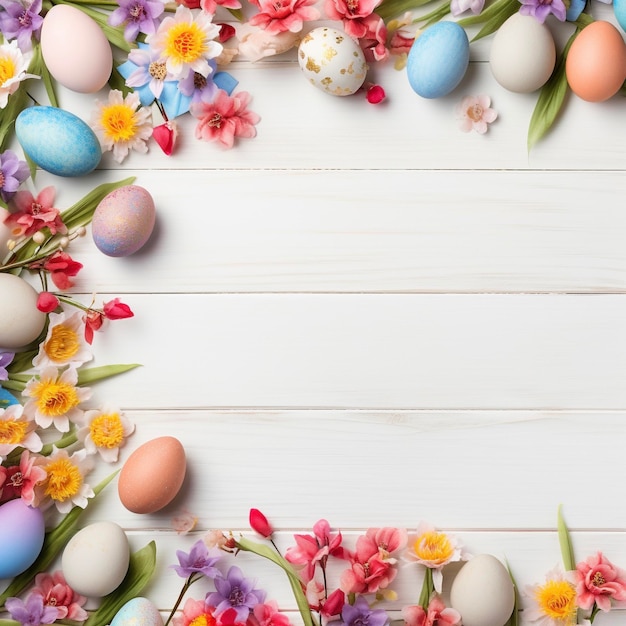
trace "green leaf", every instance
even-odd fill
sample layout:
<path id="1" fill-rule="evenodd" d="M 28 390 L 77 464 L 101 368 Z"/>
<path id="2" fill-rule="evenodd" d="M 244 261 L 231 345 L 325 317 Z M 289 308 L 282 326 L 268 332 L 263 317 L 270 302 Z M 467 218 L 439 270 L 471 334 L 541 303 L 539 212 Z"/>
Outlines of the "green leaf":
<path id="1" fill-rule="evenodd" d="M 21 626 L 20 622 L 19 622 L 12 620 L 5 619 L 1 619 L 0 622 L 0 626 Z"/>
<path id="2" fill-rule="evenodd" d="M 563 105 L 568 89 L 568 85 L 565 70 L 566 59 L 570 47 L 580 30 L 578 28 L 571 36 L 558 60 L 552 76 L 542 88 L 530 121 L 527 142 L 529 151 L 546 133 L 554 123 Z"/>
<path id="3" fill-rule="evenodd" d="M 302 588 L 301 582 L 297 574 L 289 562 L 268 546 L 251 541 L 242 537 L 236 540 L 238 549 L 254 553 L 273 562 L 283 569 L 287 575 L 291 588 L 305 626 L 317 626 L 316 622 L 313 618 L 308 602 Z"/>
<path id="4" fill-rule="evenodd" d="M 519 9 L 519 4 L 518 0 L 497 0 L 487 6 L 478 14 L 459 19 L 457 23 L 463 27 L 486 23 L 493 18 L 509 7 L 514 7 Z"/>
<path id="5" fill-rule="evenodd" d="M 73 534 L 79 518 L 85 509 L 75 506 L 70 511 L 56 527 L 46 533 L 42 550 L 34 563 L 25 571 L 12 579 L 9 585 L 0 596 L 0 609 L 2 609 L 7 598 L 17 596 L 31 583 L 37 573 L 44 571 L 49 567 Z M 97 496 L 113 479 L 119 471 L 118 469 L 93 488 L 95 496 L 91 499 L 92 503 Z"/>
<path id="6" fill-rule="evenodd" d="M 114 365 L 109 365 L 83 369 L 78 370 L 78 384 L 83 385 L 90 384 L 131 370 L 141 366 L 139 364 L 112 364 Z"/>
<path id="7" fill-rule="evenodd" d="M 404 13 L 432 3 L 435 0 L 385 0 L 376 8 L 375 12 L 386 22 Z"/>
<path id="8" fill-rule="evenodd" d="M 432 11 L 422 16 L 421 15 L 418 21 L 423 29 L 433 24 L 438 22 L 445 17 L 450 13 L 450 2 L 446 0 L 443 4 Z"/>
<path id="9" fill-rule="evenodd" d="M 567 571 L 572 571 L 576 569 L 575 561 L 571 539 L 569 532 L 562 515 L 562 506 L 559 504 L 557 518 L 557 527 L 559 540 L 564 568 Z"/>
<path id="10" fill-rule="evenodd" d="M 494 33 L 514 14 L 518 12 L 518 2 L 515 0 L 514 4 L 511 2 L 503 5 L 500 10 L 489 18 L 479 32 L 473 37 L 472 41 L 476 41 L 482 38 L 490 35 Z"/>
<path id="11" fill-rule="evenodd" d="M 83 626 L 104 626 L 109 624 L 124 604 L 140 594 L 152 577 L 156 566 L 156 543 L 152 541 L 141 549 L 131 555 L 129 568 L 125 577 L 120 586 L 110 594 L 103 598 L 97 610 L 89 617 Z"/>

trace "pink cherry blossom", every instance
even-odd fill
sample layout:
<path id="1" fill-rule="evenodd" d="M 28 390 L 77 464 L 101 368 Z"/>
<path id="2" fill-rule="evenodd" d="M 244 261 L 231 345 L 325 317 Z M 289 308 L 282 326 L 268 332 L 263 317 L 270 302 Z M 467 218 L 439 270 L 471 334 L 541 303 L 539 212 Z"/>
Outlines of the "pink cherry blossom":
<path id="1" fill-rule="evenodd" d="M 584 610 L 592 610 L 594 602 L 601 611 L 609 611 L 611 607 L 611 600 L 620 601 L 626 600 L 626 571 L 613 565 L 601 552 L 597 553 L 578 564 L 574 573 L 575 579 L 578 606 Z"/>
<path id="2" fill-rule="evenodd" d="M 279 611 L 276 601 L 272 600 L 253 607 L 251 616 L 248 621 L 248 626 L 290 626 L 291 622 L 287 616 Z"/>
<path id="3" fill-rule="evenodd" d="M 17 191 L 11 202 L 11 207 L 15 212 L 11 213 L 5 220 L 5 224 L 11 228 L 13 237 L 30 237 L 35 233 L 47 227 L 53 235 L 59 233 L 63 234 L 67 233 L 67 229 L 63 223 L 59 209 L 53 207 L 55 196 L 55 189 L 52 185 L 41 190 L 36 198 L 27 190 Z"/>
<path id="4" fill-rule="evenodd" d="M 488 129 L 488 125 L 497 119 L 497 113 L 494 109 L 490 108 L 491 102 L 489 97 L 485 95 L 477 96 L 465 96 L 457 107 L 457 116 L 460 121 L 460 127 L 462 131 L 467 132 L 474 130 L 480 134 L 486 133 Z"/>
<path id="5" fill-rule="evenodd" d="M 67 583 L 61 571 L 56 571 L 52 575 L 45 573 L 37 574 L 35 578 L 35 587 L 32 593 L 40 596 L 43 600 L 44 606 L 51 606 L 56 608 L 58 612 L 58 619 L 62 620 L 66 619 L 74 621 L 85 621 L 89 615 L 82 607 L 88 599 L 76 593 Z"/>
<path id="6" fill-rule="evenodd" d="M 317 20 L 320 16 L 319 11 L 312 6 L 316 3 L 316 0 L 258 0 L 259 13 L 252 16 L 248 23 L 252 26 L 257 26 L 272 34 L 288 31 L 296 33 L 300 32 L 307 21 Z"/>
<path id="7" fill-rule="evenodd" d="M 181 2 L 191 8 L 196 8 L 199 6 L 206 13 L 214 15 L 217 8 L 219 6 L 229 9 L 240 9 L 242 6 L 240 0 L 200 0 L 200 3 L 194 2 L 195 3 Z"/>

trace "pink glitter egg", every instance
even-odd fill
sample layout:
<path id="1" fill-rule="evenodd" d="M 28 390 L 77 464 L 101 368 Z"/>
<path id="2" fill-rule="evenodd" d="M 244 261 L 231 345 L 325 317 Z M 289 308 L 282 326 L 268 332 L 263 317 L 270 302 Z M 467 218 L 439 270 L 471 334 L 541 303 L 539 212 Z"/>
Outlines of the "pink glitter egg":
<path id="1" fill-rule="evenodd" d="M 143 247 L 149 239 L 154 227 L 156 218 L 155 207 L 153 199 L 149 192 L 140 186 L 128 185 L 114 190 L 107 195 L 100 203 L 95 210 L 92 221 L 92 234 L 95 245 L 102 252 L 108 256 L 117 257 L 125 257 L 133 254 Z"/>

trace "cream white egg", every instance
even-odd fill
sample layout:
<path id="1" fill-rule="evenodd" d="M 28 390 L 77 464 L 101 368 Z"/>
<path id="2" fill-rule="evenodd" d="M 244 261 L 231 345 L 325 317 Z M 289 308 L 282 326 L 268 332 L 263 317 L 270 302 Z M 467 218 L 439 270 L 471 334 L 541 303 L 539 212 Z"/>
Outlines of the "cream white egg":
<path id="1" fill-rule="evenodd" d="M 495 79 L 503 88 L 516 93 L 530 93 L 542 87 L 550 77 L 554 69 L 556 61 L 556 49 L 554 40 L 548 27 L 532 16 L 516 13 L 507 19 L 494 36 L 490 52 L 490 68 Z"/>
<path id="2" fill-rule="evenodd" d="M 127 538 L 122 528 L 113 522 L 103 521 L 88 525 L 76 533 L 67 544 L 63 552 L 61 565 L 63 573 L 67 582 L 77 593 L 89 597 L 102 597 L 113 591 L 121 584 L 128 570 L 130 559 L 130 550 Z"/>
<path id="3" fill-rule="evenodd" d="M 463 626 L 504 626 L 509 619 L 515 606 L 515 590 L 510 574 L 504 565 L 494 556 L 487 554 L 480 554 L 473 557 L 462 566 L 452 582 L 450 592 L 450 605 L 461 614 Z"/>
<path id="4" fill-rule="evenodd" d="M 298 59 L 299 65 L 304 75 L 310 83 L 326 93 L 337 96 L 344 96 L 354 94 L 364 83 L 367 72 L 367 66 L 363 51 L 357 42 L 344 32 L 330 27 L 319 27 L 312 30 L 303 37 L 298 49 Z"/>
<path id="5" fill-rule="evenodd" d="M 20 277 L 7 273 L 0 273 L 0 296 L 2 303 L 0 307 L 0 347 L 12 350 L 17 350 L 24 347 L 37 339 L 44 327 L 46 320 L 46 315 L 37 309 L 38 293 L 32 286 Z"/>

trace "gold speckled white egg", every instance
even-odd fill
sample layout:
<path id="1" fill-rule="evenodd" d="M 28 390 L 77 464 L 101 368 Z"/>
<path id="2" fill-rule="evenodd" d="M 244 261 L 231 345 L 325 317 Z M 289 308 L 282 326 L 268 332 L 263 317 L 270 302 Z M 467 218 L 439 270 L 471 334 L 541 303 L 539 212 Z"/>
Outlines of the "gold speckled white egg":
<path id="1" fill-rule="evenodd" d="M 358 43 L 344 32 L 330 27 L 317 27 L 304 36 L 298 48 L 298 60 L 300 68 L 309 82 L 326 93 L 337 96 L 344 96 L 354 94 L 364 83 L 367 71 L 367 66 L 363 52 Z"/>

